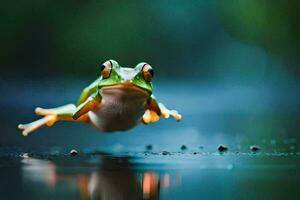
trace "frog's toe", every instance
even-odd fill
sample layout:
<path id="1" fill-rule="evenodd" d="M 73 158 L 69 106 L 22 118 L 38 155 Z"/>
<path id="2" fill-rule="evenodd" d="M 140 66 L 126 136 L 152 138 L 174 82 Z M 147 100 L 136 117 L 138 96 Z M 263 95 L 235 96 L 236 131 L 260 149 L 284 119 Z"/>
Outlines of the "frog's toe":
<path id="1" fill-rule="evenodd" d="M 165 118 L 170 118 L 168 117 L 173 116 L 175 118 L 178 123 L 182 118 L 181 114 L 178 113 L 178 111 L 174 110 L 163 109 L 161 113 L 161 115 Z"/>
<path id="2" fill-rule="evenodd" d="M 165 118 L 169 118 L 170 116 L 169 112 L 167 112 L 166 110 L 163 112 L 161 112 L 162 117 Z"/>
<path id="3" fill-rule="evenodd" d="M 143 123 L 145 124 L 149 124 L 151 120 L 150 111 L 148 110 L 146 110 L 142 118 Z"/>
<path id="4" fill-rule="evenodd" d="M 172 110 L 170 111 L 170 115 L 171 115 L 175 118 L 177 122 L 181 121 L 182 117 L 181 113 L 180 115 L 176 110 Z"/>
<path id="5" fill-rule="evenodd" d="M 28 124 L 19 124 L 18 127 L 21 131 L 22 129 L 22 134 L 23 136 L 27 136 L 28 134 L 34 130 L 33 127 Z"/>
<path id="6" fill-rule="evenodd" d="M 24 124 L 20 124 L 16 127 L 18 127 L 18 129 L 22 130 L 22 135 L 24 136 L 28 135 L 27 134 L 25 130 L 25 125 Z"/>
<path id="7" fill-rule="evenodd" d="M 57 116 L 55 115 L 49 115 L 30 123 L 26 124 L 19 124 L 18 127 L 21 131 L 22 129 L 22 135 L 25 136 L 26 136 L 37 129 L 44 125 L 51 126 L 57 121 Z"/>

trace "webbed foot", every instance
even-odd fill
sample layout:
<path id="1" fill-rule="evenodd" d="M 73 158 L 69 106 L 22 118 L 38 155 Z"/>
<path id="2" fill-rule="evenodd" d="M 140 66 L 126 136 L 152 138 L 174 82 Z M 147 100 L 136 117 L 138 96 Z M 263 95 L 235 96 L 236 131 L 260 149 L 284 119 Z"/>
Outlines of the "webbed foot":
<path id="1" fill-rule="evenodd" d="M 25 136 L 26 136 L 35 130 L 39 128 L 44 125 L 52 126 L 57 120 L 57 115 L 48 115 L 40 119 L 30 123 L 26 124 L 19 124 L 18 127 L 21 131 L 22 129 L 22 135 Z"/>
<path id="2" fill-rule="evenodd" d="M 170 118 L 168 117 L 173 116 L 176 120 L 178 122 L 182 119 L 182 115 L 177 112 L 179 111 L 174 110 L 170 110 L 165 107 L 162 103 L 159 103 L 159 107 L 161 112 L 161 115 L 165 118 Z"/>
<path id="3" fill-rule="evenodd" d="M 175 110 L 170 110 L 166 108 L 163 104 L 159 104 L 160 111 L 160 115 L 164 118 L 170 118 L 168 117 L 173 116 L 176 120 L 178 123 L 182 118 L 182 116 Z M 159 113 L 158 115 L 156 111 L 149 109 L 147 109 L 144 114 L 142 118 L 142 122 L 145 124 L 153 123 L 159 120 L 160 118 Z"/>
<path id="4" fill-rule="evenodd" d="M 42 108 L 38 107 L 34 110 L 37 115 L 45 116 L 40 119 L 30 123 L 26 124 L 20 124 L 19 123 L 18 128 L 22 130 L 22 135 L 26 136 L 34 131 L 44 125 L 51 126 L 57 121 L 62 120 L 73 120 L 72 116 L 76 109 L 76 106 L 72 104 L 68 104 L 63 106 L 55 108 L 47 109 Z"/>

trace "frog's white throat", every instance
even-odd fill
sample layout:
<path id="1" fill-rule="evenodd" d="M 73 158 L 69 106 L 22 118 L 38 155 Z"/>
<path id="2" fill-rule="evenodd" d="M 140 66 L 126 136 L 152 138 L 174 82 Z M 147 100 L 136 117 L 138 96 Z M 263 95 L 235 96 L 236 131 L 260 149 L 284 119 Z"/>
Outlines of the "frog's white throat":
<path id="1" fill-rule="evenodd" d="M 148 92 L 132 84 L 126 83 L 112 86 L 107 86 L 100 89 L 100 93 L 102 98 L 101 106 L 96 110 L 89 112 L 89 116 L 93 125 L 97 128 L 103 131 L 119 131 L 126 130 L 136 125 L 140 120 L 145 111 L 145 104 L 150 95 Z"/>
<path id="2" fill-rule="evenodd" d="M 116 97 L 123 98 L 146 98 L 150 96 L 148 92 L 128 82 L 124 82 L 124 83 L 116 85 L 108 86 L 106 86 L 100 89 L 100 93 L 103 99 L 105 99 L 105 96 L 109 96 L 112 95 Z"/>

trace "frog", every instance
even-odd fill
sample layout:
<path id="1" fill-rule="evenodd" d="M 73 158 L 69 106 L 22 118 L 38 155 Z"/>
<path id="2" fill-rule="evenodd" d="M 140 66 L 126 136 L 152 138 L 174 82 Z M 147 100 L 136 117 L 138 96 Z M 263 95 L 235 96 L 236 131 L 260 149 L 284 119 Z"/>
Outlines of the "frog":
<path id="1" fill-rule="evenodd" d="M 38 129 L 45 125 L 50 127 L 58 121 L 66 121 L 81 122 L 89 125 L 102 132 L 107 132 L 126 131 L 134 127 L 139 124 L 148 124 L 157 122 L 161 118 L 166 118 L 173 117 L 177 122 L 181 121 L 182 116 L 177 110 L 169 109 L 163 104 L 157 101 L 153 93 L 153 86 L 152 81 L 154 77 L 154 71 L 151 65 L 145 62 L 138 63 L 135 67 L 121 67 L 117 61 L 110 59 L 101 64 L 100 71 L 97 79 L 89 85 L 83 89 L 78 99 L 77 103 L 64 105 L 59 107 L 51 108 L 43 108 L 39 107 L 35 108 L 35 113 L 42 118 L 27 124 L 19 124 L 18 127 L 22 132 L 22 136 L 27 136 Z"/>

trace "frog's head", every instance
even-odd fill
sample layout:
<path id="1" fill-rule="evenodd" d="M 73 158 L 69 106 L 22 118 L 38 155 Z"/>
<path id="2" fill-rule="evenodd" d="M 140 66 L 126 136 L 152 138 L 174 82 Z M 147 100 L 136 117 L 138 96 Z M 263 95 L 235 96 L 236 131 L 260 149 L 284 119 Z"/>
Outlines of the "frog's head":
<path id="1" fill-rule="evenodd" d="M 101 69 L 101 80 L 99 83 L 99 89 L 104 88 L 118 88 L 138 90 L 142 91 L 150 95 L 152 94 L 152 85 L 153 71 L 152 67 L 148 64 L 143 62 L 136 65 L 136 67 L 134 68 L 121 67 L 116 61 L 112 60 L 108 60 L 102 64 Z"/>

